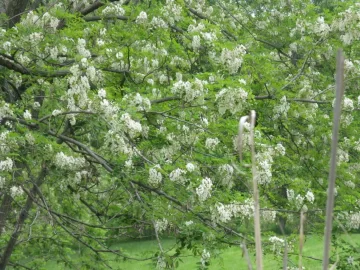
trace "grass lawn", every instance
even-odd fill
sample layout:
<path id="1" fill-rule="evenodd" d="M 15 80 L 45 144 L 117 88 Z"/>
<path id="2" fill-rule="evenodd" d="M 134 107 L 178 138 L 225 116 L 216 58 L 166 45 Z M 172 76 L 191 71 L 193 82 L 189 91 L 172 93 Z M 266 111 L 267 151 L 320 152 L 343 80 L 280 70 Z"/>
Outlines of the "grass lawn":
<path id="1" fill-rule="evenodd" d="M 218 269 L 234 270 L 247 269 L 246 259 L 242 257 L 242 253 L 241 248 L 233 247 L 221 251 L 221 255 L 211 260 L 211 266 L 208 268 L 213 270 Z M 132 253 L 134 256 L 149 255 L 153 254 L 153 250 L 157 250 L 157 242 L 154 240 L 145 240 L 147 241 L 131 242 L 124 242 L 118 245 Z M 323 246 L 322 237 L 318 236 L 308 236 L 303 251 L 303 255 L 322 260 L 322 254 Z M 114 266 L 121 267 L 121 269 L 132 270 L 154 269 L 154 265 L 149 262 L 144 262 L 126 261 L 114 264 Z M 264 256 L 264 269 L 282 269 L 282 258 L 276 256 L 272 254 Z M 194 257 L 189 253 L 186 257 L 182 258 L 182 262 L 179 267 L 180 270 L 196 269 L 199 261 L 199 257 Z M 303 265 L 308 269 L 321 269 L 321 261 L 311 259 L 304 257 L 303 260 Z M 293 255 L 289 255 L 289 266 L 297 266 L 298 262 L 298 256 Z M 174 243 L 172 239 L 164 239 L 163 244 L 164 248 L 170 248 Z M 253 264 L 253 269 L 256 269 L 255 265 L 254 254 L 250 254 Z M 294 253 L 298 252 L 297 246 L 295 246 Z M 295 263 L 292 265 L 291 262 Z"/>
<path id="2" fill-rule="evenodd" d="M 236 247 L 233 247 L 222 250 L 219 256 L 211 259 L 211 264 L 209 269 L 214 270 L 220 269 L 229 270 L 247 269 L 246 259 L 242 257 L 242 252 L 240 248 Z M 323 248 L 322 236 L 311 235 L 307 235 L 305 244 L 303 250 L 303 266 L 307 269 L 321 269 Z M 158 248 L 156 240 L 133 240 L 131 241 L 122 241 L 112 247 L 113 248 L 120 248 L 125 251 L 129 256 L 136 257 L 151 257 Z M 155 269 L 154 264 L 150 261 L 113 261 L 109 263 L 114 269 L 135 270 L 140 270 Z M 189 252 L 182 257 L 182 262 L 177 269 L 182 270 L 197 269 L 197 264 L 200 260 L 199 257 L 195 257 Z M 264 255 L 264 269 L 282 269 L 282 257 L 276 256 L 273 254 Z M 174 245 L 174 240 L 170 238 L 161 239 L 164 250 L 170 250 Z M 298 267 L 298 256 L 290 253 L 288 266 Z M 350 239 L 355 243 L 360 241 L 360 235 L 354 234 L 341 236 L 346 240 Z M 53 270 L 68 269 L 60 266 L 53 262 L 50 262 L 45 269 L 55 269 Z M 255 262 L 255 254 L 250 254 L 251 260 L 253 264 L 253 269 L 256 269 Z M 298 244 L 295 244 L 293 250 L 294 254 L 298 253 Z M 78 269 L 83 269 L 80 265 Z M 312 258 L 319 259 L 321 260 L 315 260 Z"/>

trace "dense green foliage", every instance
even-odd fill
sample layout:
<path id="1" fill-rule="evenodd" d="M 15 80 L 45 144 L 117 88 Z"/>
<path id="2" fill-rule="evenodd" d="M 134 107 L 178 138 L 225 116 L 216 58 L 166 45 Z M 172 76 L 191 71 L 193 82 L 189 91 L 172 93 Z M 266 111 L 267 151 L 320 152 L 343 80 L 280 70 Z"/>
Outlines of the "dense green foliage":
<path id="1" fill-rule="evenodd" d="M 263 227 L 279 223 L 286 232 L 298 233 L 298 214 L 300 210 L 309 212 L 308 232 L 323 233 L 323 210 L 325 206 L 330 149 L 336 51 L 341 46 L 346 54 L 345 69 L 346 85 L 341 124 L 341 137 L 338 152 L 338 173 L 336 193 L 336 229 L 357 230 L 360 225 L 360 205 L 358 200 L 360 139 L 357 128 L 359 124 L 359 40 L 360 5 L 352 1 L 230 1 L 206 0 L 194 1 L 167 0 L 123 1 L 45 1 L 34 10 L 24 12 L 20 22 L 13 27 L 7 27 L 6 18 L 0 31 L 0 80 L 1 86 L 0 115 L 0 222 L 1 270 L 10 265 L 22 264 L 38 270 L 49 260 L 59 260 L 67 267 L 76 267 L 80 262 L 84 269 L 100 269 L 109 267 L 107 252 L 119 259 L 150 259 L 157 268 L 173 267 L 179 262 L 178 257 L 188 249 L 199 258 L 199 268 L 206 268 L 217 250 L 246 241 L 249 249 L 253 248 L 252 229 L 253 203 L 251 189 L 250 153 L 246 133 L 244 143 L 244 162 L 238 160 L 237 135 L 239 117 L 254 109 L 258 115 L 255 135 L 257 168 L 259 178 Z M 158 252 L 145 258 L 129 258 L 125 250 L 111 248 L 119 238 L 152 236 L 158 240 Z M 345 245 L 347 255 L 340 258 L 340 264 L 352 267 L 360 262 L 355 246 Z M 169 254 L 161 245 L 161 236 L 165 231 L 176 236 L 176 253 Z M 270 245 L 279 244 L 277 250 L 282 250 L 282 242 L 270 237 Z M 76 256 L 90 252 L 93 256 Z"/>

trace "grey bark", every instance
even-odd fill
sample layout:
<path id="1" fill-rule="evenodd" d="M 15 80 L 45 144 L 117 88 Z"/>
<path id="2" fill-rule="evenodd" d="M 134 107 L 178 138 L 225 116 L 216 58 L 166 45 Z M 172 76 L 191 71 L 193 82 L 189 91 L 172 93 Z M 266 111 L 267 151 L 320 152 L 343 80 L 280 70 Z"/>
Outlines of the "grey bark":
<path id="1" fill-rule="evenodd" d="M 30 0 L 0 0 L 0 14 L 1 14 L 5 13 L 9 19 L 8 22 L 8 27 L 12 27 L 17 23 L 19 22 L 22 14 L 25 10 L 29 4 Z"/>
<path id="2" fill-rule="evenodd" d="M 33 199 L 36 195 L 37 193 L 37 189 L 40 187 L 44 180 L 47 173 L 47 168 L 45 164 L 44 164 L 39 175 L 34 184 L 34 185 L 29 194 L 25 204 L 20 212 L 17 223 L 15 226 L 14 230 L 7 244 L 3 254 L 1 257 L 0 264 L 0 270 L 5 270 L 7 265 L 9 262 L 12 253 L 15 247 L 17 240 L 19 236 L 22 231 L 22 228 L 28 216 L 30 210 L 33 204 Z"/>

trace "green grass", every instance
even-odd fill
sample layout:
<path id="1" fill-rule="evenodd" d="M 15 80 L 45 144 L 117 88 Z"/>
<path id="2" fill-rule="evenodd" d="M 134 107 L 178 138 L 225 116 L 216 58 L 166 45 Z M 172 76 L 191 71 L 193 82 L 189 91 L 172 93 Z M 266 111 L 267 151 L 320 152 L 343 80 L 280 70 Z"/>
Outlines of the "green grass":
<path id="1" fill-rule="evenodd" d="M 242 254 L 240 247 L 232 247 L 221 250 L 219 256 L 211 258 L 210 270 L 216 270 L 220 269 L 231 270 L 247 269 L 246 261 Z M 323 248 L 322 236 L 311 235 L 307 235 L 303 251 L 303 266 L 307 269 L 321 269 Z M 158 249 L 157 240 L 133 240 L 129 241 L 122 241 L 111 247 L 114 248 L 124 250 L 128 256 L 139 258 L 152 257 Z M 155 269 L 153 262 L 150 260 L 145 261 L 123 260 L 118 261 L 111 261 L 110 264 L 114 269 L 135 270 L 140 270 Z M 201 258 L 195 257 L 188 250 L 181 259 L 182 261 L 177 269 L 182 270 L 197 269 L 197 264 Z M 268 252 L 264 257 L 264 269 L 282 269 L 282 257 Z M 297 255 L 298 251 L 298 243 L 295 243 L 292 250 L 289 255 L 289 261 L 288 266 L 297 267 L 299 259 Z M 175 243 L 174 239 L 168 238 L 163 238 L 162 243 L 164 250 L 169 250 L 173 248 Z M 50 261 L 44 269 L 52 269 L 56 270 L 65 269 L 69 269 Z M 360 242 L 360 235 L 356 234 L 341 236 L 346 240 L 350 239 L 353 242 Z M 255 264 L 255 254 L 249 254 L 253 265 L 253 269 L 256 269 Z M 79 264 L 79 269 L 84 269 Z M 264 242 L 268 239 L 264 236 Z M 173 249 L 169 252 L 173 254 Z"/>
<path id="2" fill-rule="evenodd" d="M 220 251 L 222 253 L 216 258 L 212 258 L 209 269 L 213 270 L 218 269 L 224 269 L 228 270 L 237 269 L 247 269 L 247 265 L 244 257 L 242 257 L 242 250 L 238 247 L 232 247 Z M 140 257 L 152 254 L 158 248 L 156 240 L 146 240 L 148 241 L 124 242 L 117 246 L 120 247 L 127 251 L 134 256 Z M 308 236 L 304 248 L 303 254 L 310 257 L 322 259 L 323 243 L 321 237 L 313 236 Z M 149 262 L 122 261 L 115 264 L 117 267 L 121 267 L 122 269 L 133 270 L 154 269 L 153 263 Z M 282 269 L 282 258 L 273 254 L 269 254 L 264 257 L 264 269 Z M 182 258 L 183 263 L 180 263 L 179 270 L 196 269 L 199 261 L 199 257 L 193 257 L 190 252 Z M 314 260 L 304 257 L 303 260 L 303 265 L 308 269 L 321 269 L 321 261 Z M 288 266 L 296 266 L 298 263 L 298 256 L 293 255 L 289 255 L 290 262 Z M 165 239 L 162 241 L 164 248 L 170 248 L 175 242 L 171 239 Z M 255 269 L 255 254 L 249 254 L 253 263 L 253 269 Z M 294 248 L 294 253 L 298 252 L 297 245 Z M 294 265 L 291 264 L 292 261 Z"/>

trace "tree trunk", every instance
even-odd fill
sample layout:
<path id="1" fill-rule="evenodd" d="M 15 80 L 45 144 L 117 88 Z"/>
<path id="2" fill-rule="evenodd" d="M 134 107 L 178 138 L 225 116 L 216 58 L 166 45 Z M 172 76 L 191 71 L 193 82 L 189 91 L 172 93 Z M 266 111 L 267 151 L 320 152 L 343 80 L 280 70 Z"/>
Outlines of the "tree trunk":
<path id="1" fill-rule="evenodd" d="M 36 195 L 37 191 L 37 188 L 39 188 L 43 182 L 47 172 L 47 168 L 44 164 L 39 175 L 35 183 L 32 188 L 24 206 L 20 212 L 17 223 L 15 226 L 14 230 L 8 242 L 4 252 L 1 258 L 0 265 L 0 270 L 5 270 L 8 263 L 10 259 L 12 253 L 15 247 L 17 240 L 19 236 L 22 231 L 22 228 L 28 216 L 28 215 L 33 203 L 33 199 Z"/>
<path id="2" fill-rule="evenodd" d="M 7 218 L 11 210 L 11 208 L 12 198 L 8 192 L 6 192 L 3 196 L 3 197 L 0 208 L 0 236 L 1 236 L 5 228 Z"/>
<path id="3" fill-rule="evenodd" d="M 8 23 L 8 27 L 12 27 L 17 23 L 20 21 L 20 17 L 27 7 L 29 3 L 29 0 L 0 0 L 0 14 L 4 13 L 8 16 L 9 20 Z"/>

